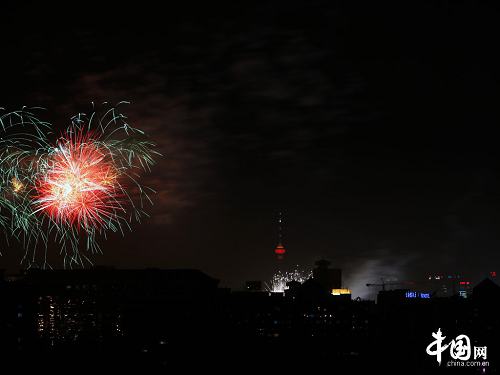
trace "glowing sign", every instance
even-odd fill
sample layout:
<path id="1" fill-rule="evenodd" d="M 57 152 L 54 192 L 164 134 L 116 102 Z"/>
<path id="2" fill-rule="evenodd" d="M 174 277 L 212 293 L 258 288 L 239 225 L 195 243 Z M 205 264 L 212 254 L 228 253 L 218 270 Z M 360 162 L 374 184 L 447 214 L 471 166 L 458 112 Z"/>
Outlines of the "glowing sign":
<path id="1" fill-rule="evenodd" d="M 411 299 L 429 299 L 430 297 L 430 293 L 416 292 L 412 291 L 408 291 L 407 293 L 406 291 L 405 297 Z"/>

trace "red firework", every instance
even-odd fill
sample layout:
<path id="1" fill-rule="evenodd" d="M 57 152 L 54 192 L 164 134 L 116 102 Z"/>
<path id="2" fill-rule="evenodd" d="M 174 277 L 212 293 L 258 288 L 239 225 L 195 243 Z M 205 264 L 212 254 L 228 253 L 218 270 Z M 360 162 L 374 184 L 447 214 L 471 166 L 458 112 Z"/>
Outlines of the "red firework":
<path id="1" fill-rule="evenodd" d="M 37 206 L 37 211 L 42 211 L 49 215 L 54 221 L 61 223 L 68 223 L 79 228 L 89 229 L 93 227 L 100 227 L 115 216 L 117 210 L 121 209 L 118 197 L 117 173 L 109 154 L 97 144 L 90 134 L 84 135 L 77 131 L 77 136 L 73 133 L 59 139 L 55 151 L 48 159 L 46 171 L 36 184 L 37 196 L 35 202 Z"/>

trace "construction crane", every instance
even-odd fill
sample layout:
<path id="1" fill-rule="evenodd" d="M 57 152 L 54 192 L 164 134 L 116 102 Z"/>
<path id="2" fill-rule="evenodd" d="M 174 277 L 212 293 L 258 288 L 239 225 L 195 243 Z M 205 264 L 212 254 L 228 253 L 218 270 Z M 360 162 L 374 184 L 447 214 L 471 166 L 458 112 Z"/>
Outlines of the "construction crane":
<path id="1" fill-rule="evenodd" d="M 386 290 L 386 286 L 391 285 L 403 285 L 414 284 L 411 282 L 402 281 L 398 282 L 386 282 L 382 277 L 381 279 L 381 283 L 367 283 L 366 286 L 369 287 L 382 287 L 383 292 L 384 291 Z"/>

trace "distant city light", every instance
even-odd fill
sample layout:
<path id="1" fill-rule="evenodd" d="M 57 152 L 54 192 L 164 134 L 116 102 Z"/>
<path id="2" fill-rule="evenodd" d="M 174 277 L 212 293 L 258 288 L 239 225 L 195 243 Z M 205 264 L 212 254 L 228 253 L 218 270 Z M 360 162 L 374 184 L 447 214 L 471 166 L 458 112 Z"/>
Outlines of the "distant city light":
<path id="1" fill-rule="evenodd" d="M 342 288 L 338 289 L 332 289 L 332 290 L 331 294 L 336 296 L 341 295 L 348 295 L 352 294 L 351 290 L 346 288 Z"/>

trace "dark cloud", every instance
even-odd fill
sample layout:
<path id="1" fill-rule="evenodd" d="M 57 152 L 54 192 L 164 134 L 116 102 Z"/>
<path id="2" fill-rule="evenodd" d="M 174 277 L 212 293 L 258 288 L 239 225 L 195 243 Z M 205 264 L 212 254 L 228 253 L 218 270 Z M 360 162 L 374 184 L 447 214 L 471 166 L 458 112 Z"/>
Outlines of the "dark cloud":
<path id="1" fill-rule="evenodd" d="M 236 286 L 246 279 L 269 278 L 274 268 L 272 249 L 276 240 L 273 220 L 279 208 L 286 212 L 289 262 L 310 266 L 321 255 L 346 268 L 347 282 L 359 285 L 387 274 L 410 278 L 443 269 L 466 269 L 477 273 L 499 262 L 497 227 L 498 155 L 496 135 L 491 126 L 499 121 L 495 98 L 498 79 L 498 58 L 493 50 L 497 11 L 488 5 L 452 4 L 442 7 L 429 3 L 392 5 L 294 1 L 263 4 L 222 2 L 196 6 L 188 1 L 165 10 L 139 3 L 108 5 L 85 3 L 75 13 L 46 4 L 11 5 L 0 31 L 7 36 L 4 48 L 11 58 L 4 59 L 3 106 L 40 105 L 47 107 L 50 120 L 64 123 L 72 113 L 89 109 L 89 103 L 132 101 L 124 110 L 133 124 L 148 131 L 162 155 L 147 182 L 157 190 L 151 218 L 124 238 L 112 236 L 98 262 L 125 267 L 198 267 Z"/>

